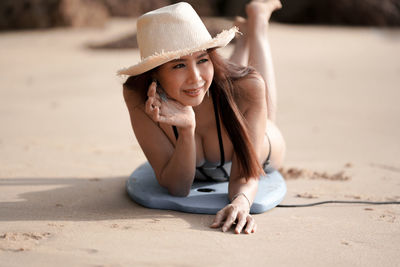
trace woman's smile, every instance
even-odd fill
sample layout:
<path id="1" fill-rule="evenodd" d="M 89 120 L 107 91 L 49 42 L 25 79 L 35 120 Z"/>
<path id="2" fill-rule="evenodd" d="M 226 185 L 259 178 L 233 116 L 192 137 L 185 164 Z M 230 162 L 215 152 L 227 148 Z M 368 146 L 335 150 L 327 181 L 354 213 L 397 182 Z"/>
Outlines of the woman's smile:
<path id="1" fill-rule="evenodd" d="M 196 85 L 192 87 L 187 89 L 183 89 L 183 92 L 187 95 L 191 97 L 195 97 L 201 94 L 201 93 L 204 88 L 205 82 L 203 81 L 200 85 Z"/>
<path id="2" fill-rule="evenodd" d="M 183 90 L 185 94 L 191 97 L 198 97 L 196 96 L 200 95 L 201 91 L 202 88 L 197 88 L 199 89 L 193 89 Z"/>

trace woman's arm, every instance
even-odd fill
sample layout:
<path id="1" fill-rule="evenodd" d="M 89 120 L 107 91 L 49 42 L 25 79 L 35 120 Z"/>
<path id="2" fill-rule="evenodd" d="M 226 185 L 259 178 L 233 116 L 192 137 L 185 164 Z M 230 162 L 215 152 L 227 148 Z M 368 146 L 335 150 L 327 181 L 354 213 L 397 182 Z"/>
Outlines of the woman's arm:
<path id="1" fill-rule="evenodd" d="M 130 90 L 124 89 L 124 98 L 129 111 L 132 127 L 139 144 L 155 172 L 158 181 L 160 185 L 168 189 L 170 194 L 178 196 L 185 196 L 189 193 L 194 178 L 196 157 L 194 132 L 195 126 L 194 111 L 184 107 L 179 107 L 184 109 L 180 114 L 180 119 L 169 116 L 165 116 L 161 111 L 166 113 L 164 105 L 161 107 L 162 102 L 155 91 L 155 86 L 151 85 L 148 94 L 148 100 L 143 108 L 143 101 L 138 94 Z M 179 137 L 174 147 L 171 142 L 158 124 L 160 122 L 178 126 Z M 172 102 L 172 100 L 167 101 Z"/>
<path id="2" fill-rule="evenodd" d="M 256 226 L 254 219 L 249 215 L 250 207 L 254 200 L 258 187 L 258 181 L 259 177 L 241 177 L 239 174 L 239 167 L 237 157 L 233 154 L 231 173 L 229 183 L 229 198 L 232 202 L 219 212 L 211 226 L 214 227 L 220 227 L 222 224 L 222 230 L 227 231 L 235 221 L 238 221 L 234 231 L 239 234 L 243 228 L 245 233 L 255 232 Z M 260 163 L 264 160 L 266 152 L 263 145 L 266 131 L 267 109 L 265 98 L 265 85 L 263 79 L 258 75 L 252 75 L 244 79 L 238 84 L 241 89 L 240 96 L 243 100 L 239 107 L 242 110 L 248 126 L 250 138 Z"/>

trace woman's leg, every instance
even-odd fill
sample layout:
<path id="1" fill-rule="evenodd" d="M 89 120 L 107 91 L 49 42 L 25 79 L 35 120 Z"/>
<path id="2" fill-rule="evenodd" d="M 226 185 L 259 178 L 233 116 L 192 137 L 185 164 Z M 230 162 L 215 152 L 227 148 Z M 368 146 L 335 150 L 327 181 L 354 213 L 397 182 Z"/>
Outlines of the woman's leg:
<path id="1" fill-rule="evenodd" d="M 279 0 L 254 0 L 246 6 L 247 19 L 246 28 L 247 45 L 249 58 L 248 59 L 248 64 L 254 67 L 261 75 L 266 83 L 268 115 L 267 130 L 267 134 L 271 142 L 271 163 L 274 168 L 281 168 L 286 152 L 286 144 L 284 138 L 276 124 L 277 100 L 277 93 L 274 70 L 271 53 L 270 46 L 268 39 L 268 32 L 269 20 L 272 12 L 282 7 Z M 266 144 L 269 141 L 265 140 Z"/>
<path id="2" fill-rule="evenodd" d="M 273 167 L 278 168 L 282 166 L 286 151 L 286 143 L 280 131 L 275 122 L 277 107 L 276 103 L 277 99 L 275 77 L 269 42 L 267 37 L 268 32 L 269 18 L 274 10 L 281 8 L 281 4 L 279 0 L 254 0 L 246 6 L 247 20 L 241 17 L 235 18 L 235 24 L 243 34 L 238 38 L 233 52 L 230 58 L 231 61 L 244 66 L 251 65 L 261 74 L 264 79 L 266 84 L 268 113 L 267 134 L 271 142 L 271 163 Z M 269 152 L 269 146 L 267 138 L 265 144 Z"/>
<path id="3" fill-rule="evenodd" d="M 253 0 L 246 6 L 247 20 L 247 28 L 246 33 L 248 49 L 249 53 L 248 64 L 254 67 L 262 76 L 266 84 L 267 94 L 268 119 L 275 123 L 277 106 L 277 97 L 275 77 L 269 41 L 268 40 L 268 32 L 269 20 L 272 12 L 282 7 L 279 0 L 267 0 L 263 1 L 257 0 Z"/>
<path id="4" fill-rule="evenodd" d="M 234 25 L 239 28 L 239 30 L 242 34 L 237 37 L 233 52 L 231 56 L 230 57 L 230 61 L 231 61 L 239 65 L 246 66 L 248 65 L 249 52 L 247 38 L 246 30 L 247 26 L 246 23 L 248 22 L 242 17 L 236 17 L 235 20 Z"/>

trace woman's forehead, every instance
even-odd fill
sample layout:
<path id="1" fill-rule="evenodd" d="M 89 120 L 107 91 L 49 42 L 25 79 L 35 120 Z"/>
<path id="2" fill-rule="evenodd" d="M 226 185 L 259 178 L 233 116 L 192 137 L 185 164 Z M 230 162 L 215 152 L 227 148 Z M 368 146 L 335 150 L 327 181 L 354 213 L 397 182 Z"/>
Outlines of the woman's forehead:
<path id="1" fill-rule="evenodd" d="M 172 62 L 173 62 L 185 60 L 195 59 L 208 55 L 208 52 L 206 51 L 199 51 L 188 55 L 186 55 L 174 60 L 169 61 Z"/>

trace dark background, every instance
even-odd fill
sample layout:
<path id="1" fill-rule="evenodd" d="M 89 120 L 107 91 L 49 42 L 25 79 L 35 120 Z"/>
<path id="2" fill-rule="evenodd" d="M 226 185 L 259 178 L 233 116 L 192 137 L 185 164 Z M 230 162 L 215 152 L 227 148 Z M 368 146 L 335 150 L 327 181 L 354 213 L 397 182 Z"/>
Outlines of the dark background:
<path id="1" fill-rule="evenodd" d="M 0 5 L 0 30 L 27 29 L 37 28 L 64 27 L 101 26 L 105 24 L 110 17 L 136 17 L 148 11 L 179 1 L 165 0 L 1 0 Z M 391 27 L 400 25 L 400 0 L 282 0 L 283 9 L 274 13 L 272 20 L 284 23 L 342 25 Z M 248 0 L 188 0 L 202 17 L 213 16 L 233 17 L 237 15 L 245 16 L 244 7 Z"/>

